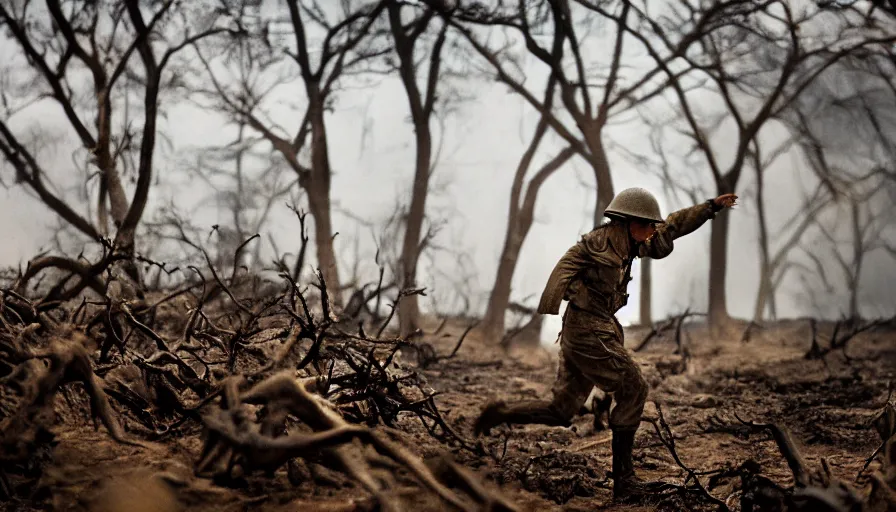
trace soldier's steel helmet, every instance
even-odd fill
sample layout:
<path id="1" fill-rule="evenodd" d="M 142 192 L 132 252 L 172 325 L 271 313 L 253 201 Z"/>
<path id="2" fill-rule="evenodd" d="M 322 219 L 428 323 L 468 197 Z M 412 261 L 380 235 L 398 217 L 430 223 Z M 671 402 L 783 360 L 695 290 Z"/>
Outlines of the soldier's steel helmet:
<path id="1" fill-rule="evenodd" d="M 611 218 L 630 219 L 641 219 L 661 223 L 665 220 L 661 217 L 659 205 L 655 197 L 648 190 L 638 187 L 621 190 L 613 199 L 606 209 L 604 215 Z"/>

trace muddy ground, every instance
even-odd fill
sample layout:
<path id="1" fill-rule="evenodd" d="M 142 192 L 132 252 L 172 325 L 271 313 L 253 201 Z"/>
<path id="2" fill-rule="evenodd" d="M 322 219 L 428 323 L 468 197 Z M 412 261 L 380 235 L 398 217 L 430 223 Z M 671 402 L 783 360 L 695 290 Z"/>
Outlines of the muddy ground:
<path id="1" fill-rule="evenodd" d="M 791 476 L 770 435 L 745 428 L 737 419 L 778 423 L 788 428 L 812 467 L 825 457 L 835 475 L 851 483 L 880 440 L 868 423 L 886 402 L 896 373 L 896 332 L 882 329 L 861 334 L 849 343 L 846 352 L 834 351 L 823 360 L 807 360 L 804 356 L 811 345 L 809 324 L 805 319 L 766 325 L 745 343 L 740 341 L 741 325 L 725 335 L 711 336 L 699 325 L 684 326 L 683 337 L 687 358 L 677 353 L 672 334 L 655 339 L 637 358 L 652 388 L 645 416 L 656 417 L 655 401 L 660 404 L 675 437 L 677 450 L 684 465 L 703 471 L 733 468 L 750 459 L 760 464 L 764 475 L 783 485 L 790 485 Z M 103 427 L 94 428 L 82 393 L 76 384 L 66 400 L 57 398 L 60 423 L 53 429 L 58 436 L 52 463 L 43 477 L 43 504 L 62 510 L 204 511 L 209 510 L 349 510 L 370 508 L 370 498 L 340 475 L 300 464 L 268 476 L 252 475 L 238 488 L 227 488 L 194 476 L 192 470 L 201 446 L 199 425 L 191 425 L 147 449 L 114 444 Z M 425 458 L 447 453 L 527 510 L 655 510 L 655 506 L 623 506 L 612 503 L 610 472 L 610 432 L 594 430 L 592 414 L 583 414 L 569 428 L 533 426 L 500 427 L 481 440 L 492 456 L 481 457 L 457 446 L 446 446 L 433 439 L 415 417 L 402 417 L 397 424 L 408 447 Z M 507 355 L 474 334 L 468 336 L 455 356 L 421 371 L 429 386 L 440 393 L 435 399 L 449 424 L 473 444 L 472 425 L 480 408 L 490 399 L 548 398 L 556 370 L 556 349 L 514 349 Z M 680 483 L 684 475 L 648 423 L 643 423 L 636 440 L 636 470 L 645 478 Z M 465 326 L 449 324 L 437 334 L 425 338 L 441 355 L 450 352 Z M 401 492 L 415 510 L 438 510 L 440 506 L 429 502 L 410 478 Z M 712 494 L 737 510 L 737 479 L 718 479 Z M 626 345 L 635 347 L 647 332 L 629 328 Z M 5 510 L 30 510 L 37 501 L 7 502 Z M 832 325 L 819 324 L 822 344 Z M 122 412 L 123 422 L 130 428 L 136 423 Z M 683 510 L 682 506 L 669 503 L 660 508 Z M 401 362 L 413 370 L 409 353 Z"/>

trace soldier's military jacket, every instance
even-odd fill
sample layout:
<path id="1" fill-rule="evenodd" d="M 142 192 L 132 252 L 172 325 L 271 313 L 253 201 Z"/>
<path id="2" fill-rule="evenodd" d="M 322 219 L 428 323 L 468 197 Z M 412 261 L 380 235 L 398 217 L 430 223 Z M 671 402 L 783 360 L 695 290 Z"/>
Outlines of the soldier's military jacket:
<path id="1" fill-rule="evenodd" d="M 669 255 L 673 249 L 673 240 L 694 231 L 716 215 L 709 201 L 671 213 L 663 223 L 658 224 L 654 237 L 642 243 L 637 243 L 631 236 L 625 223 L 613 221 L 594 229 L 568 250 L 554 268 L 541 297 L 538 314 L 558 314 L 561 302 L 565 299 L 575 308 L 605 317 L 612 317 L 628 300 L 627 288 L 632 261 L 635 257 L 660 259 Z"/>

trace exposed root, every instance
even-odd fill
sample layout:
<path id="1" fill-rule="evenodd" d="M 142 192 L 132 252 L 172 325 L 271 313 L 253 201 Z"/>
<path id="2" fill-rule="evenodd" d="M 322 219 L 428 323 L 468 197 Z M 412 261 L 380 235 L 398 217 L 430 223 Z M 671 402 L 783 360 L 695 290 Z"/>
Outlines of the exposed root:
<path id="1" fill-rule="evenodd" d="M 41 472 L 40 464 L 50 458 L 48 450 L 53 444 L 54 436 L 50 429 L 55 419 L 53 406 L 56 395 L 67 384 L 80 381 L 89 397 L 93 419 L 101 422 L 114 440 L 122 444 L 147 447 L 146 443 L 131 439 L 126 435 L 110 405 L 104 391 L 102 380 L 94 374 L 86 350 L 82 344 L 84 337 L 76 333 L 69 340 L 55 339 L 46 350 L 33 354 L 16 368 L 2 383 L 18 389 L 21 397 L 15 407 L 10 407 L 9 396 L 4 396 L 4 416 L 0 422 L 0 484 L 3 488 L 3 494 L 8 497 L 12 495 L 7 477 L 11 472 L 30 478 L 39 477 Z"/>
<path id="2" fill-rule="evenodd" d="M 520 510 L 517 506 L 504 497 L 487 489 L 481 484 L 480 479 L 467 469 L 458 465 L 446 457 L 439 457 L 429 464 L 432 471 L 440 480 L 453 487 L 459 488 L 474 498 L 477 503 L 485 510 L 497 512 L 514 512 Z"/>
<path id="3" fill-rule="evenodd" d="M 77 341 L 66 343 L 60 340 L 54 340 L 48 350 L 32 355 L 36 359 L 46 359 L 49 364 L 46 368 L 31 363 L 29 367 L 37 372 L 25 382 L 23 397 L 16 412 L 0 422 L 0 433 L 4 457 L 26 456 L 29 444 L 33 442 L 38 432 L 47 426 L 40 421 L 51 407 L 56 394 L 63 385 L 73 382 L 81 382 L 90 399 L 92 414 L 102 422 L 114 440 L 124 444 L 143 446 L 141 442 L 129 439 L 125 434 L 109 404 L 100 379 L 93 373 L 90 360 L 84 347 Z"/>
<path id="4" fill-rule="evenodd" d="M 874 460 L 882 453 L 884 453 L 889 443 L 896 435 L 896 407 L 888 400 L 886 404 L 872 422 L 881 439 L 881 443 L 878 447 L 866 460 L 862 468 L 856 477 L 857 482 L 863 474 Z"/>
<path id="5" fill-rule="evenodd" d="M 686 474 L 685 480 L 679 485 L 664 482 L 658 485 L 653 485 L 651 491 L 663 501 L 673 495 L 685 500 L 711 504 L 721 511 L 727 511 L 728 507 L 724 502 L 711 494 L 700 480 L 700 476 L 712 475 L 722 471 L 699 472 L 686 465 L 681 459 L 676 448 L 674 436 L 665 418 L 660 404 L 656 404 L 658 419 L 647 418 L 641 419 L 652 424 L 660 441 L 668 450 L 674 461 Z"/>
<path id="6" fill-rule="evenodd" d="M 371 459 L 361 446 L 370 446 L 378 453 L 410 473 L 423 485 L 446 502 L 461 510 L 475 510 L 468 501 L 452 492 L 415 456 L 376 431 L 364 427 L 349 425 L 327 401 L 311 391 L 320 391 L 322 380 L 316 377 L 297 381 L 290 371 L 284 371 L 267 378 L 243 392 L 237 391 L 242 379 L 233 378 L 228 380 L 221 407 L 202 417 L 209 434 L 196 468 L 197 474 L 229 478 L 239 474 L 261 470 L 272 471 L 284 465 L 292 458 L 322 455 L 327 464 L 348 474 L 376 498 L 385 510 L 399 510 L 397 502 L 388 495 L 388 489 L 373 476 L 370 465 L 378 463 L 376 458 Z M 311 429 L 312 433 L 290 433 L 278 436 L 276 430 L 251 422 L 246 404 L 263 405 L 270 415 L 284 418 L 286 413 L 294 416 Z M 480 501 L 491 495 L 476 494 Z"/>
<path id="7" fill-rule="evenodd" d="M 829 353 L 839 350 L 845 358 L 850 359 L 847 353 L 848 343 L 861 333 L 886 325 L 890 321 L 881 319 L 870 321 L 866 321 L 856 318 L 844 319 L 837 322 L 828 338 L 827 346 L 822 346 L 818 340 L 818 332 L 816 319 L 810 319 L 811 337 L 810 347 L 804 357 L 809 360 L 824 360 Z"/>
<path id="8" fill-rule="evenodd" d="M 871 494 L 864 499 L 857 490 L 846 483 L 834 477 L 826 460 L 822 459 L 820 469 L 809 468 L 787 429 L 775 424 L 759 424 L 738 419 L 744 424 L 758 430 L 766 430 L 770 432 L 793 475 L 794 485 L 790 490 L 778 487 L 766 479 L 755 478 L 759 471 L 754 469 L 752 477 L 742 474 L 744 490 L 741 504 L 742 510 L 763 510 L 789 512 L 793 511 L 850 512 L 860 510 L 893 510 L 896 505 L 896 493 L 893 488 L 896 483 L 896 462 L 890 453 L 885 459 L 882 471 L 872 476 L 873 484 Z M 780 494 L 770 502 L 768 489 L 777 488 Z M 755 508 L 757 496 L 765 496 L 765 501 L 761 509 Z M 892 440 L 884 442 L 892 449 Z"/>
<path id="9" fill-rule="evenodd" d="M 683 354 L 686 350 L 683 345 L 682 338 L 682 330 L 684 322 L 691 316 L 702 316 L 706 314 L 702 313 L 689 311 L 691 309 L 686 309 L 683 313 L 669 318 L 663 322 L 654 326 L 651 330 L 633 350 L 633 352 L 639 352 L 645 349 L 652 340 L 663 335 L 674 327 L 674 332 L 676 347 L 676 354 Z"/>

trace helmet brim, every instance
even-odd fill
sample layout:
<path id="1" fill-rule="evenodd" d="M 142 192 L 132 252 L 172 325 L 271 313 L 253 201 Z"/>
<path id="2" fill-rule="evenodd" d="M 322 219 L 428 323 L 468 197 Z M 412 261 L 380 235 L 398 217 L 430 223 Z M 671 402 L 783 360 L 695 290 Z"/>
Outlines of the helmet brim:
<path id="1" fill-rule="evenodd" d="M 666 222 L 665 219 L 659 219 L 659 220 L 651 218 L 640 217 L 613 211 L 605 211 L 603 216 L 613 219 L 621 220 L 626 221 L 633 221 L 631 220 L 639 221 L 647 223 L 652 223 L 663 224 Z"/>

